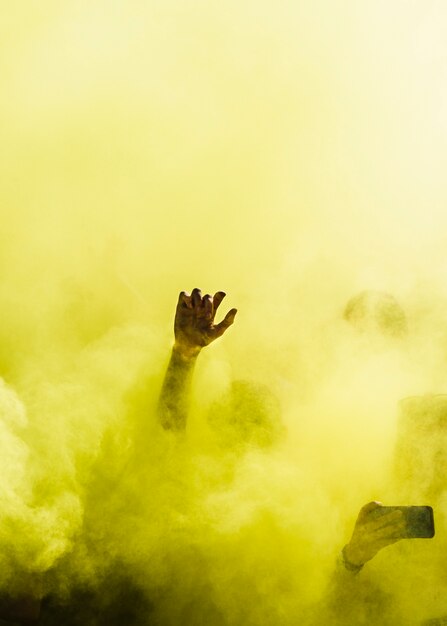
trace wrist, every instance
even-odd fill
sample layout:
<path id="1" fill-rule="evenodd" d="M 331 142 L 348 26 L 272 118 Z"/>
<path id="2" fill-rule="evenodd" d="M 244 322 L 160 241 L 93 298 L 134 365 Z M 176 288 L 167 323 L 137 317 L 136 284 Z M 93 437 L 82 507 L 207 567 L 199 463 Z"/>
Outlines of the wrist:
<path id="1" fill-rule="evenodd" d="M 353 555 L 349 544 L 344 546 L 341 552 L 342 561 L 346 569 L 355 573 L 358 573 L 363 567 L 364 563 L 359 561 L 359 559 L 355 557 L 355 554 Z"/>
<path id="2" fill-rule="evenodd" d="M 196 360 L 201 350 L 201 347 L 195 346 L 188 346 L 175 342 L 173 349 L 173 355 L 177 357 L 181 360 L 185 362 L 192 362 Z"/>

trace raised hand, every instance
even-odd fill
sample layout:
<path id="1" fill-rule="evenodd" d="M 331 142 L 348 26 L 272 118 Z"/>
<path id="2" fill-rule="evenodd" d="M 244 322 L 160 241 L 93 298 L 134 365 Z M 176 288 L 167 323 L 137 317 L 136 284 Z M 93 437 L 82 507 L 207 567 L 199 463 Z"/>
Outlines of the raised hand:
<path id="1" fill-rule="evenodd" d="M 362 507 L 359 513 L 350 542 L 343 548 L 343 555 L 347 569 L 361 568 L 368 561 L 372 559 L 381 549 L 398 541 L 404 537 L 405 533 L 405 521 L 401 510 L 396 510 L 384 514 L 380 514 L 380 509 L 383 505 L 378 502 L 371 502 Z"/>
<path id="2" fill-rule="evenodd" d="M 208 294 L 203 297 L 199 289 L 194 289 L 191 294 L 184 292 L 180 293 L 176 311 L 174 328 L 175 334 L 175 342 L 171 357 L 162 386 L 158 407 L 159 418 L 161 426 L 168 430 L 183 431 L 186 427 L 188 412 L 188 399 L 195 362 L 200 350 L 222 335 L 234 321 L 237 310 L 232 308 L 220 323 L 214 324 L 215 314 L 225 295 L 224 291 L 217 292 L 214 297 Z"/>
<path id="3" fill-rule="evenodd" d="M 175 316 L 174 328 L 175 338 L 175 349 L 185 358 L 197 356 L 201 349 L 209 344 L 222 335 L 233 323 L 238 309 L 231 309 L 220 323 L 214 324 L 215 316 L 218 308 L 226 294 L 220 290 L 212 296 L 208 294 L 202 297 L 201 290 L 196 288 L 189 295 L 186 291 L 180 293 Z"/>

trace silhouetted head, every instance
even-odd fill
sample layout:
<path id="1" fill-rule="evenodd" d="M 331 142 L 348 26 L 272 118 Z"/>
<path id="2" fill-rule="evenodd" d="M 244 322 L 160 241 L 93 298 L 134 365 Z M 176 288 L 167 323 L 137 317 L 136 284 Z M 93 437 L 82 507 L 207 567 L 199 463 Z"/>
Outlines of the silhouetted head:
<path id="1" fill-rule="evenodd" d="M 363 291 L 349 300 L 344 311 L 344 319 L 361 332 L 378 333 L 381 335 L 389 337 L 403 337 L 407 331 L 407 321 L 406 316 L 402 308 L 394 297 L 390 294 L 384 292 L 374 291 Z"/>
<path id="2" fill-rule="evenodd" d="M 248 447 L 261 448 L 268 448 L 274 445 L 281 437 L 284 431 L 284 427 L 281 421 L 281 413 L 278 399 L 266 386 L 243 380 L 237 380 L 232 383 L 224 395 L 210 407 L 208 419 L 210 425 L 218 437 L 221 444 L 231 450 L 240 450 Z"/>

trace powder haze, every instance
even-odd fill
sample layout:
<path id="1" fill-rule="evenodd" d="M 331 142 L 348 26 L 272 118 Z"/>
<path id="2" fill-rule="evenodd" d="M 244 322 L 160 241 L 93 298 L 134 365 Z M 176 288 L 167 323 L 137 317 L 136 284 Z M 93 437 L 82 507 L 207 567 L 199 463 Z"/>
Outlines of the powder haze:
<path id="1" fill-rule="evenodd" d="M 102 614 L 117 614 L 123 577 L 132 590 L 140 624 L 270 624 L 323 623 L 319 615 L 339 550 L 347 542 L 360 506 L 374 498 L 390 504 L 428 504 L 406 476 L 392 481 L 399 401 L 406 396 L 446 392 L 446 311 L 445 203 L 447 10 L 442 2 L 315 2 L 113 1 L 2 1 L 0 5 L 1 111 L 0 360 L 3 381 L 0 391 L 1 585 L 14 592 L 25 580 L 41 580 L 46 593 L 71 601 L 77 589 L 95 589 Z M 239 308 L 234 327 L 199 357 L 187 436 L 179 439 L 158 429 L 155 407 L 173 339 L 172 324 L 178 292 L 198 286 L 206 293 L 223 289 L 229 294 L 220 309 Z M 267 388 L 280 406 L 283 436 L 274 448 L 239 451 L 219 445 L 209 417 L 235 380 Z M 416 602 L 410 593 L 422 570 L 434 586 L 443 572 L 425 545 L 406 544 L 383 551 L 370 568 L 407 620 L 427 617 L 429 600 Z M 365 289 L 392 293 L 406 313 L 409 333 L 399 340 L 361 333 L 342 318 L 348 300 Z M 432 551 L 444 548 L 442 497 Z M 387 564 L 405 573 L 396 586 Z"/>

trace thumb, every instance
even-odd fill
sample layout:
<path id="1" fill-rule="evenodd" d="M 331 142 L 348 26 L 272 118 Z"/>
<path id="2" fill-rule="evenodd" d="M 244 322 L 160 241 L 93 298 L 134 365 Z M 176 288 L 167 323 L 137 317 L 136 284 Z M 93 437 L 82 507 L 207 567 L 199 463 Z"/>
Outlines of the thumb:
<path id="1" fill-rule="evenodd" d="M 220 337 L 227 329 L 227 328 L 233 324 L 237 311 L 237 309 L 231 309 L 226 315 L 224 319 L 220 323 L 215 326 L 216 337 Z"/>

